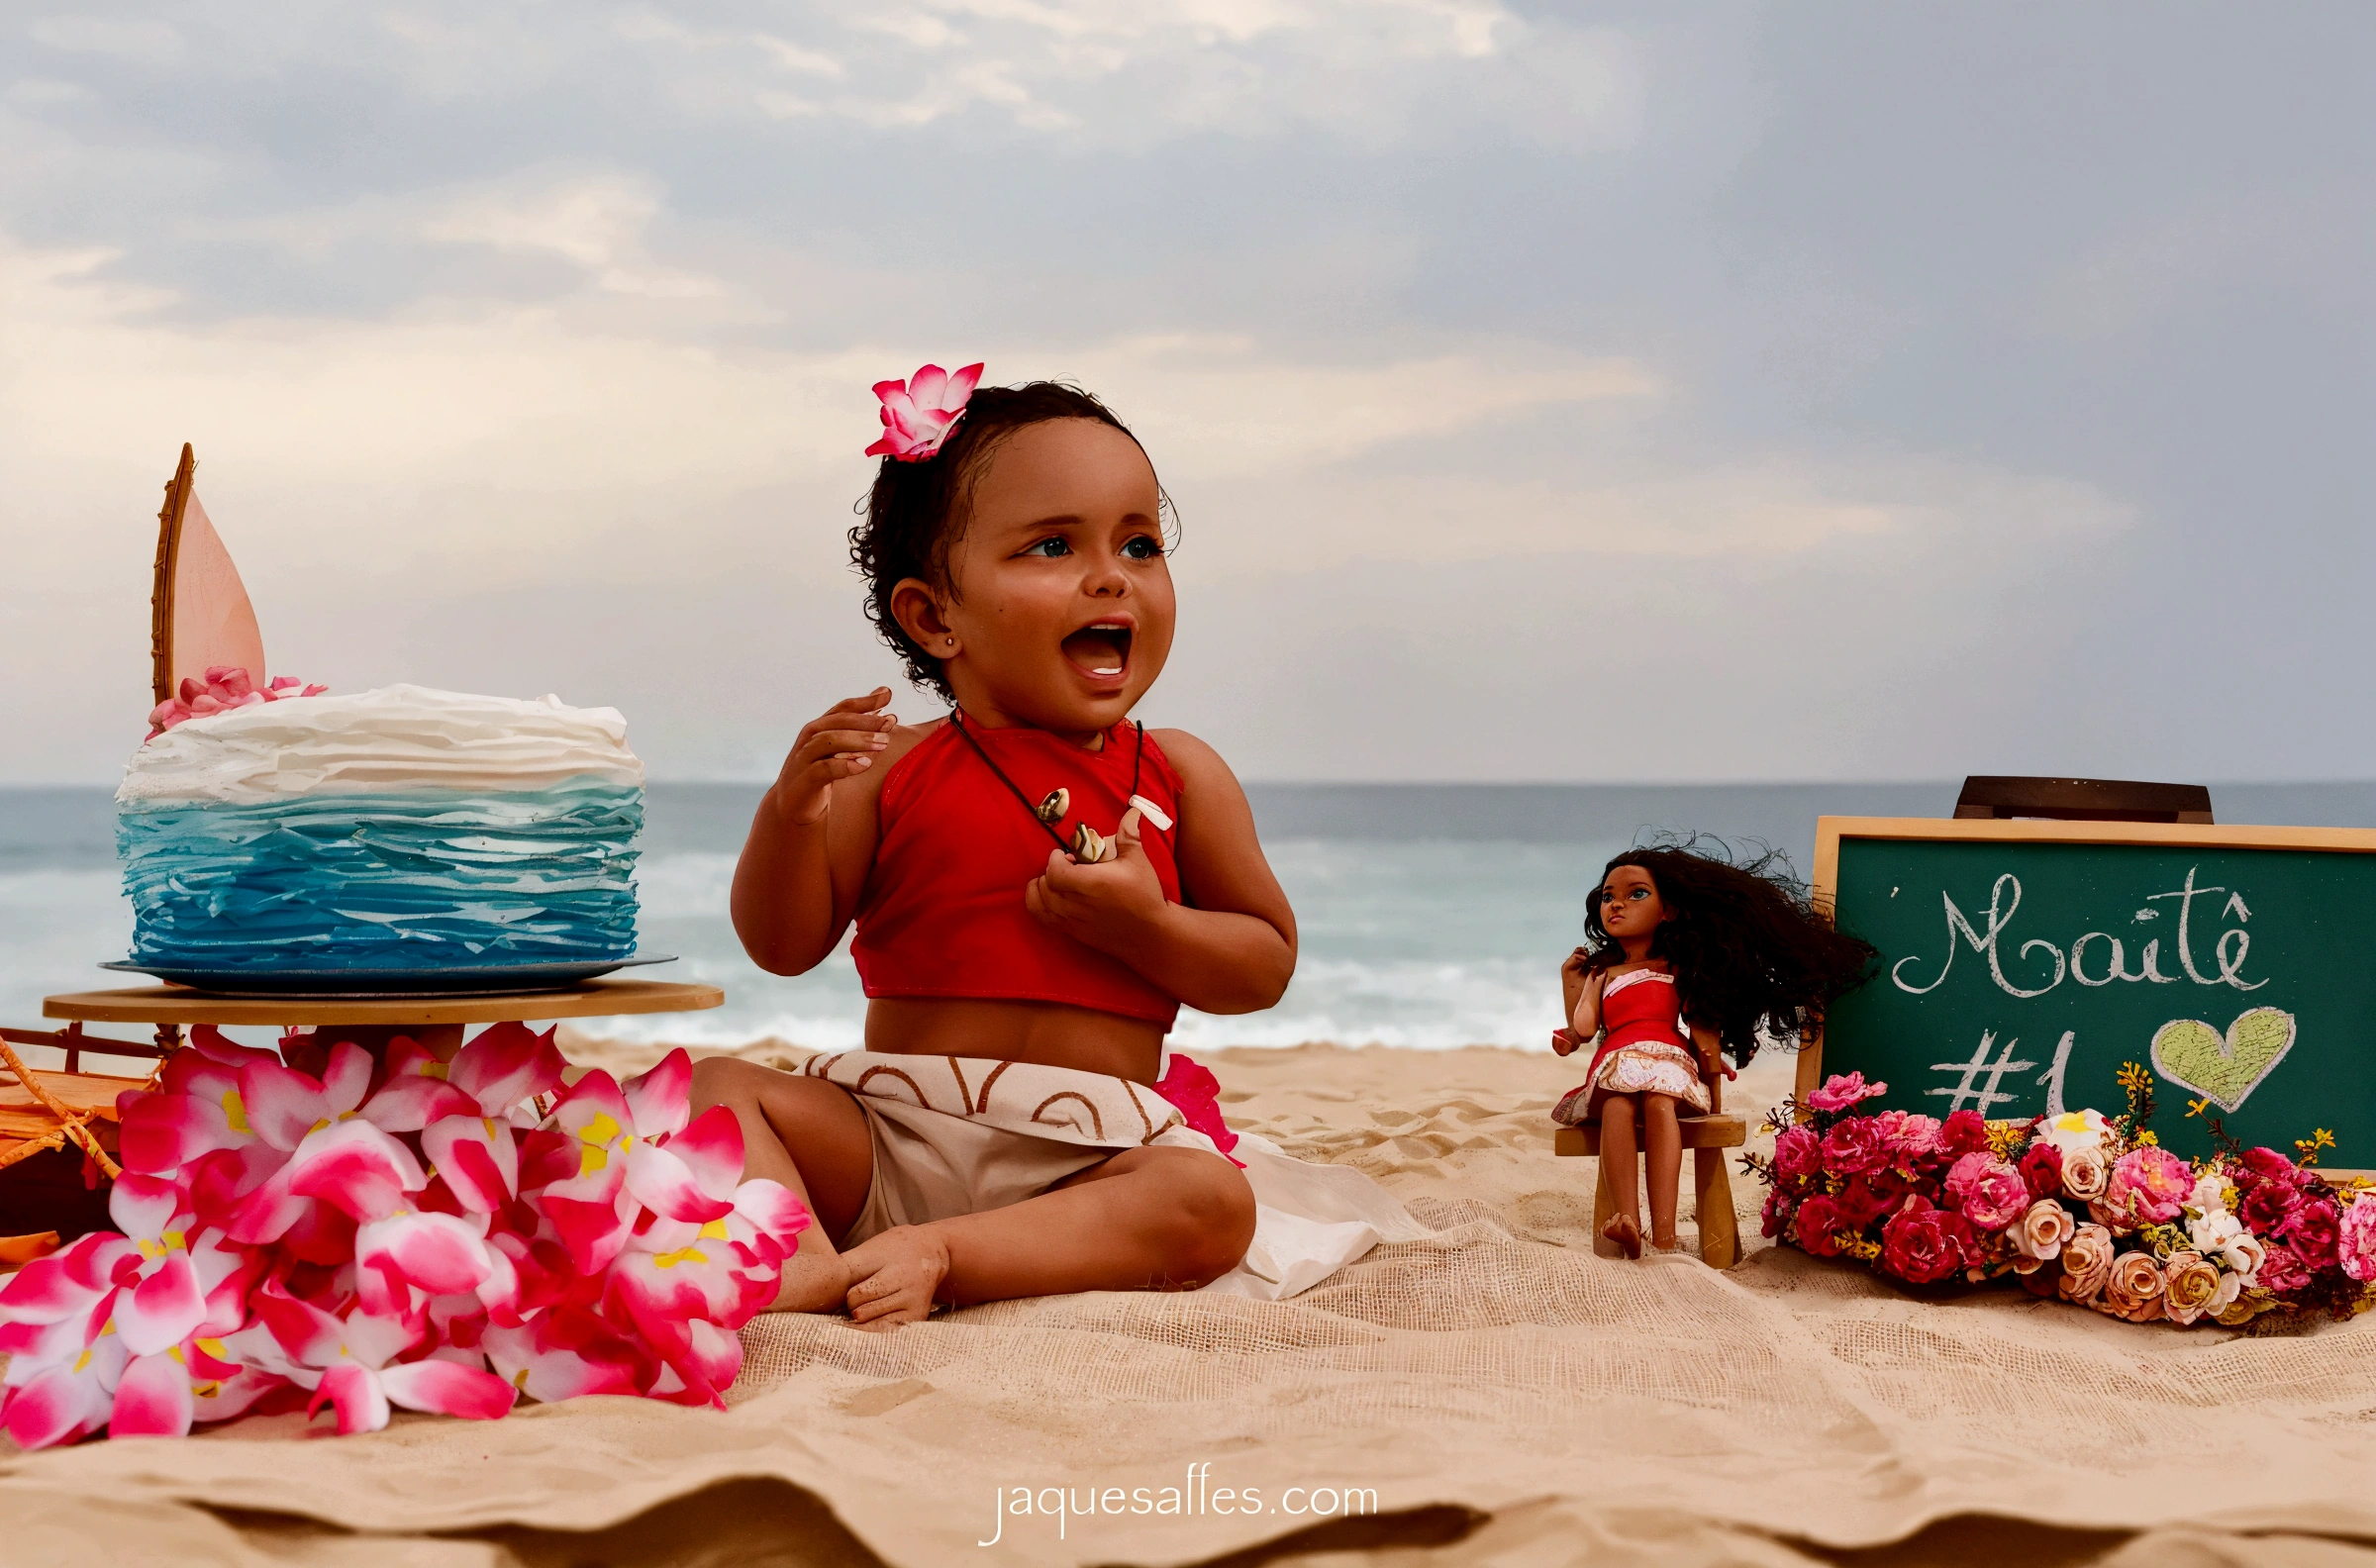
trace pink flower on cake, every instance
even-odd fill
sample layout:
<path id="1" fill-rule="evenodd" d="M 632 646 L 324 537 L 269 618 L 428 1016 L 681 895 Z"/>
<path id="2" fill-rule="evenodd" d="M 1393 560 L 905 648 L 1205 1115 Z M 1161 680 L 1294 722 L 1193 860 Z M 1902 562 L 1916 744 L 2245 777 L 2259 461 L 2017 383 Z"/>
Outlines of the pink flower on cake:
<path id="1" fill-rule="evenodd" d="M 322 695 L 329 688 L 285 676 L 272 679 L 266 687 L 257 689 L 248 671 L 239 666 L 221 665 L 208 667 L 203 680 L 186 676 L 180 683 L 177 695 L 159 704 L 149 712 L 150 738 L 188 720 L 281 699 Z"/>
<path id="2" fill-rule="evenodd" d="M 2376 1189 L 2360 1192 L 2342 1213 L 2338 1228 L 2338 1251 L 2341 1270 L 2352 1279 L 2364 1283 L 2376 1281 Z"/>
<path id="3" fill-rule="evenodd" d="M 884 435 L 865 449 L 865 456 L 886 455 L 898 461 L 924 461 L 936 455 L 945 437 L 962 414 L 984 368 L 979 362 L 950 373 L 934 364 L 923 365 L 907 381 L 891 380 L 876 383 L 873 390 L 882 404 L 878 414 Z"/>
<path id="4" fill-rule="evenodd" d="M 2115 1245 L 2110 1231 L 2103 1225 L 2092 1224 L 2075 1225 L 2071 1236 L 2062 1243 L 2060 1254 L 2063 1272 L 2058 1288 L 2064 1298 L 2080 1304 L 2092 1304 L 2109 1281 L 2115 1258 Z"/>
<path id="5" fill-rule="evenodd" d="M 1886 1083 L 1867 1083 L 1860 1071 L 1831 1077 L 1821 1086 L 1809 1092 L 1807 1105 L 1819 1112 L 1834 1113 L 1846 1111 L 1862 1101 L 1887 1093 Z"/>
<path id="6" fill-rule="evenodd" d="M 1876 1170 L 1887 1161 L 1889 1150 L 1881 1129 L 1873 1118 L 1851 1117 L 1836 1124 L 1824 1137 L 1822 1151 L 1825 1169 L 1834 1175 L 1849 1175 Z"/>

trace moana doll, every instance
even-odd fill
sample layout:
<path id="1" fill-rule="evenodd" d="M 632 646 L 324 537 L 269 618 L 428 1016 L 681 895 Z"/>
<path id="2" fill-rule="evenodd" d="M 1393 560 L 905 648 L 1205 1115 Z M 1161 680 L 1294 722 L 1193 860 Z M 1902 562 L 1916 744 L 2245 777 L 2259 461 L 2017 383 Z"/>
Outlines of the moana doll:
<path id="1" fill-rule="evenodd" d="M 1763 1038 L 1796 1042 L 1812 1034 L 1829 1005 L 1863 981 L 1876 954 L 1869 944 L 1832 930 L 1774 852 L 1740 866 L 1688 845 L 1629 850 L 1610 861 L 1587 909 L 1587 941 L 1562 966 L 1564 1004 L 1572 1025 L 1552 1037 L 1561 1056 L 1598 1039 L 1585 1082 L 1562 1097 L 1552 1115 L 1562 1125 L 1598 1121 L 1603 1160 L 1619 1210 L 1603 1233 L 1631 1257 L 1641 1255 L 1634 1152 L 1647 1152 L 1650 1244 L 1659 1251 L 1678 1250 L 1675 1232 L 1681 1146 L 1679 1117 L 1711 1112 L 1710 1085 L 1747 1062 Z"/>

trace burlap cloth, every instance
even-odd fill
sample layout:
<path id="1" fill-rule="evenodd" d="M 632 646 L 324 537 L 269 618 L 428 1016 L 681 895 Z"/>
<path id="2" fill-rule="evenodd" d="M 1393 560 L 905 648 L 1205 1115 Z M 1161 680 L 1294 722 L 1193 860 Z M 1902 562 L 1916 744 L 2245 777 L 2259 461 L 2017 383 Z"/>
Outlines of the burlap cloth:
<path id="1" fill-rule="evenodd" d="M 2376 1563 L 2376 1327 L 2363 1321 L 2286 1339 L 2132 1326 L 2002 1292 L 1918 1304 L 1844 1269 L 1764 1248 L 1725 1275 L 1684 1258 L 1606 1262 L 1588 1252 L 1592 1163 L 1553 1158 L 1544 1109 L 1575 1067 L 1511 1051 L 1416 1052 L 1316 1047 L 1222 1054 L 1225 1111 L 1300 1154 L 1365 1168 L 1440 1230 L 1429 1240 L 1388 1245 L 1298 1300 L 1105 1294 L 996 1305 L 877 1337 L 825 1319 L 767 1318 L 745 1332 L 749 1359 L 728 1415 L 619 1399 L 533 1408 L 496 1424 L 404 1416 L 369 1438 L 306 1438 L 295 1417 L 254 1419 L 189 1441 L 103 1442 L 0 1460 L 0 1558 L 10 1563 L 1143 1563 L 1389 1560 L 1416 1563 Z M 1015 1486 L 1073 1501 L 1183 1485 L 1203 1461 L 1205 1513 L 1064 1518 L 993 1514 Z M 1277 1508 L 1291 1487 L 1375 1490 L 1376 1518 L 1319 1521 Z M 1781 1089 L 1780 1063 L 1732 1095 L 1735 1107 Z M 1259 1490 L 1262 1513 L 1220 1512 L 1221 1488 Z"/>

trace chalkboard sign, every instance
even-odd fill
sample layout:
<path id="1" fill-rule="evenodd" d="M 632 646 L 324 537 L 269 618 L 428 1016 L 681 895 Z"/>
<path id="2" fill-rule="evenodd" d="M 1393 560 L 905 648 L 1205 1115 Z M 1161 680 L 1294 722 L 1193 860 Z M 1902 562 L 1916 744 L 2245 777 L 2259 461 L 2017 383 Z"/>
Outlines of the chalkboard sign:
<path id="1" fill-rule="evenodd" d="M 1801 1094 L 1830 1073 L 1856 1070 L 1890 1085 L 1882 1104 L 1938 1116 L 1969 1107 L 1997 1120 L 2092 1107 L 2116 1115 L 2126 1103 L 2116 1077 L 2123 1062 L 2146 1063 L 2158 1078 L 2155 1131 L 2176 1152 L 2201 1155 L 2212 1147 L 2202 1120 L 2185 1117 L 2187 1102 L 2206 1099 L 2233 1136 L 2281 1148 L 2323 1127 L 2338 1140 L 2326 1164 L 2376 1166 L 2376 831 L 2143 824 L 1834 818 L 1819 819 L 1814 890 L 1841 928 L 1873 943 L 1882 953 L 1875 979 L 1834 1006 L 1823 1040 L 1801 1057 Z"/>

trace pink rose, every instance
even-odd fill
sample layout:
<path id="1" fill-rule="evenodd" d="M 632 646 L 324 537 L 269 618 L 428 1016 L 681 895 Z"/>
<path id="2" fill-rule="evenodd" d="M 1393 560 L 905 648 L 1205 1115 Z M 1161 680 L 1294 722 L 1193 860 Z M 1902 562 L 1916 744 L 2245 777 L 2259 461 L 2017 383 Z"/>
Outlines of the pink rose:
<path id="1" fill-rule="evenodd" d="M 1853 1231 L 1862 1232 L 1876 1220 L 1897 1208 L 1906 1196 L 1906 1187 L 1885 1171 L 1854 1176 L 1845 1183 L 1837 1199 L 1845 1223 Z"/>
<path id="2" fill-rule="evenodd" d="M 2304 1176 L 2296 1161 L 2272 1148 L 2260 1146 L 2245 1151 L 2241 1159 L 2242 1173 L 2259 1182 L 2273 1182 L 2286 1186 L 2300 1186 Z"/>
<path id="3" fill-rule="evenodd" d="M 1935 1118 L 1892 1109 L 1877 1113 L 1875 1117 L 1890 1147 L 1892 1164 L 1907 1167 L 1937 1151 L 1940 1124 Z"/>
<path id="4" fill-rule="evenodd" d="M 2335 1262 L 2338 1237 L 2338 1218 L 2335 1206 L 2330 1200 L 2319 1199 L 2302 1202 L 2278 1232 L 2311 1270 L 2331 1266 Z"/>
<path id="5" fill-rule="evenodd" d="M 1880 1128 L 1873 1118 L 1852 1116 L 1836 1124 L 1824 1137 L 1822 1148 L 1825 1167 L 1830 1173 L 1845 1176 L 1874 1170 L 1886 1163 L 1889 1152 Z"/>
<path id="6" fill-rule="evenodd" d="M 2211 1309 L 2221 1290 L 2222 1274 L 2218 1268 L 2193 1251 L 2181 1249 L 2172 1253 L 2162 1267 L 2164 1312 L 2170 1321 L 2181 1325 L 2192 1324 Z"/>
<path id="7" fill-rule="evenodd" d="M 2149 1253 L 2133 1251 L 2123 1254 L 2113 1262 L 2111 1275 L 2097 1304 L 2098 1310 L 2132 1323 L 2143 1323 L 2163 1317 L 2166 1283 L 2162 1267 Z"/>
<path id="8" fill-rule="evenodd" d="M 2075 1225 L 2072 1235 L 2062 1243 L 2060 1256 L 2063 1272 L 2058 1288 L 2063 1298 L 2082 1304 L 2092 1304 L 2108 1283 L 2115 1260 L 2115 1245 L 2110 1231 L 2099 1224 Z"/>
<path id="9" fill-rule="evenodd" d="M 2101 1149 L 2092 1146 L 2062 1150 L 2062 1182 L 2065 1196 L 2076 1202 L 2089 1203 L 2103 1196 L 2109 1181 L 2111 1163 Z"/>
<path id="10" fill-rule="evenodd" d="M 2117 1229 L 2133 1229 L 2140 1225 L 2165 1224 L 2178 1217 L 2197 1180 L 2190 1163 L 2154 1146 L 2141 1146 L 2123 1155 L 2114 1163 L 2104 1197 L 2095 1207 L 2100 1218 Z"/>
<path id="11" fill-rule="evenodd" d="M 2076 1234 L 2076 1221 L 2059 1202 L 2046 1197 L 2031 1204 L 2012 1230 L 2013 1243 L 2023 1262 L 2016 1262 L 2017 1271 L 2027 1273 L 2056 1259 Z"/>
<path id="12" fill-rule="evenodd" d="M 1999 1231 L 2023 1215 L 2030 1205 L 2029 1190 L 2017 1168 L 1991 1154 L 1975 1152 L 1961 1156 L 1950 1169 L 1944 1188 L 1951 1204 L 1976 1227 L 1984 1231 Z"/>
<path id="13" fill-rule="evenodd" d="M 2286 1225 L 2302 1203 L 2301 1193 L 2289 1183 L 2256 1180 L 2243 1187 L 2240 1194 L 2239 1216 L 2250 1228 L 2265 1235 L 2277 1232 Z"/>
<path id="14" fill-rule="evenodd" d="M 2376 1191 L 2361 1191 L 2342 1215 L 2338 1228 L 2339 1261 L 2343 1272 L 2353 1280 L 2365 1283 L 2376 1280 Z"/>
<path id="15" fill-rule="evenodd" d="M 1884 1094 L 1888 1090 L 1885 1083 L 1867 1083 L 1860 1071 L 1832 1077 L 1825 1084 L 1809 1093 L 1807 1102 L 1811 1108 L 1820 1112 L 1843 1112 L 1864 1100 Z"/>
<path id="16" fill-rule="evenodd" d="M 1960 1216 L 1918 1199 L 1889 1220 L 1883 1230 L 1880 1267 L 1913 1283 L 1929 1283 L 1947 1278 L 1965 1267 L 1974 1254 L 1973 1235 L 1969 1224 Z"/>
<path id="17" fill-rule="evenodd" d="M 1968 1109 L 1953 1112 L 1941 1126 L 1940 1146 L 1948 1153 L 1955 1156 L 1985 1150 L 1989 1147 L 1987 1125 L 1979 1113 Z"/>
<path id="18" fill-rule="evenodd" d="M 1794 1207 L 1784 1193 L 1777 1189 L 1768 1194 L 1762 1210 L 1761 1233 L 1770 1238 L 1779 1238 L 1787 1232 L 1795 1213 Z"/>
<path id="19" fill-rule="evenodd" d="M 2062 1190 L 2063 1156 L 2061 1150 L 2051 1143 L 2035 1141 L 2019 1161 L 2019 1169 L 2032 1198 L 2045 1199 L 2057 1196 Z"/>
<path id="20" fill-rule="evenodd" d="M 1822 1141 L 1812 1127 L 1795 1125 L 1785 1128 L 1777 1135 L 1774 1150 L 1774 1167 L 1780 1177 L 1795 1184 L 1806 1182 L 1822 1173 Z"/>
<path id="21" fill-rule="evenodd" d="M 1819 1195 L 1809 1199 L 1799 1208 L 1796 1220 L 1796 1239 L 1802 1248 L 1814 1256 L 1829 1257 L 1839 1255 L 1842 1241 L 1855 1234 L 1854 1227 L 1845 1225 L 1837 1204 L 1829 1196 Z"/>
<path id="22" fill-rule="evenodd" d="M 2285 1295 L 2302 1289 L 2310 1283 L 2311 1274 L 2301 1258 L 2292 1248 L 2283 1244 L 2271 1244 L 2267 1248 L 2256 1282 L 2260 1287 L 2279 1295 Z"/>

